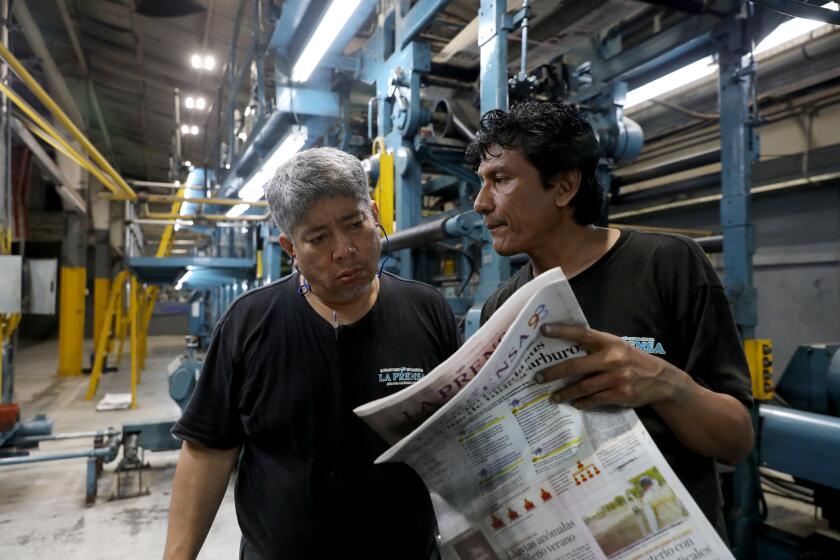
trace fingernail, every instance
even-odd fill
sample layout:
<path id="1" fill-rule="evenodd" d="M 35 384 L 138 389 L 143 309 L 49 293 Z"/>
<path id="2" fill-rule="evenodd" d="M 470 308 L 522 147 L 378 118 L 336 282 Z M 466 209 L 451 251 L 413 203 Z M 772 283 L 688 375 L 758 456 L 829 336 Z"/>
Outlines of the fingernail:
<path id="1" fill-rule="evenodd" d="M 547 335 L 551 334 L 551 327 L 549 324 L 545 324 L 540 327 L 540 331 L 542 335 Z"/>
<path id="2" fill-rule="evenodd" d="M 545 382 L 544 375 L 542 372 L 537 372 L 534 377 L 534 381 L 539 384 L 543 384 Z"/>

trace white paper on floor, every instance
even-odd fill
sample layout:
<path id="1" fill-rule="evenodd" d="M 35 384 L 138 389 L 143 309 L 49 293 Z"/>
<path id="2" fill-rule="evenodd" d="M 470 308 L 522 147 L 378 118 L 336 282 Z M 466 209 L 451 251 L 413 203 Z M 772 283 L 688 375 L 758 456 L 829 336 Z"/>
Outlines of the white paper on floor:
<path id="1" fill-rule="evenodd" d="M 106 393 L 104 397 L 96 406 L 96 411 L 119 410 L 128 409 L 131 404 L 131 393 Z"/>

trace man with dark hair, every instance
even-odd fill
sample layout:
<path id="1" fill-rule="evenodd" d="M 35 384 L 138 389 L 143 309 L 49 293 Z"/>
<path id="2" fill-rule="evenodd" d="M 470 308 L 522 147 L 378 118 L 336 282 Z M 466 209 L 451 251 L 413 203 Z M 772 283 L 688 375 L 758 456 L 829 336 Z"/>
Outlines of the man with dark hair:
<path id="1" fill-rule="evenodd" d="M 593 226 L 600 213 L 604 194 L 594 174 L 600 153 L 592 128 L 568 105 L 527 101 L 506 112 L 497 109 L 484 115 L 475 138 L 467 150 L 467 160 L 476 166 L 483 185 L 473 204 L 492 236 L 494 249 L 504 257 L 526 252 L 530 261 L 488 299 L 482 310 L 482 324 L 518 289 L 535 276 L 553 267 L 562 266 L 591 328 L 554 324 L 542 328 L 545 335 L 582 343 L 589 355 L 567 361 L 536 375 L 539 383 L 567 377 L 580 379 L 554 394 L 554 399 L 583 409 L 610 404 L 634 408 L 661 451 L 719 533 L 725 537 L 720 491 L 714 461 L 734 464 L 743 459 L 752 447 L 753 432 L 748 409 L 752 404 L 748 369 L 730 307 L 719 278 L 698 245 L 686 237 Z"/>
<path id="2" fill-rule="evenodd" d="M 357 406 L 388 395 L 420 379 L 457 349 L 460 339 L 453 313 L 439 292 L 431 287 L 378 271 L 381 248 L 375 203 L 370 200 L 367 178 L 358 159 L 331 147 L 303 151 L 281 166 L 265 191 L 273 218 L 281 230 L 280 245 L 295 260 L 296 273 L 245 294 L 230 305 L 216 326 L 194 395 L 172 433 L 184 441 L 174 478 L 165 559 L 195 559 L 211 525 L 235 464 L 239 465 L 235 496 L 237 515 L 243 534 L 240 557 L 245 560 L 333 558 L 402 559 L 427 560 L 437 554 L 434 537 L 434 516 L 429 495 L 418 475 L 404 464 L 373 465 L 373 461 L 389 446 L 351 412 Z"/>

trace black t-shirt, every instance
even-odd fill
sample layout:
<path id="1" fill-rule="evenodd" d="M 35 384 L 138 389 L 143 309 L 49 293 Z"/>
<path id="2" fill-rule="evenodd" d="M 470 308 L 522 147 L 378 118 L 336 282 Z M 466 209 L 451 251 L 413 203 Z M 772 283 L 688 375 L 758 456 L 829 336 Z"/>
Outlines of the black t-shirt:
<path id="1" fill-rule="evenodd" d="M 697 383 L 716 392 L 732 395 L 748 407 L 752 406 L 751 384 L 747 365 L 729 302 L 719 279 L 702 250 L 694 241 L 680 236 L 621 230 L 620 238 L 606 254 L 584 271 L 570 279 L 570 284 L 591 327 L 622 337 L 633 346 L 658 356 L 691 375 Z M 713 460 L 690 451 L 677 438 L 650 406 L 637 409 L 638 415 L 672 468 L 720 534 L 725 537 L 721 495 Z M 491 296 L 482 309 L 481 324 L 518 289 L 534 277 L 530 262 Z"/>
<path id="2" fill-rule="evenodd" d="M 243 445 L 235 495 L 237 514 L 244 535 L 263 558 L 295 558 L 343 557 L 427 559 L 434 546 L 434 516 L 427 490 L 415 472 L 403 464 L 372 465 L 375 458 L 387 449 L 387 444 L 351 412 L 354 407 L 397 391 L 422 377 L 456 350 L 461 340 L 452 312 L 441 295 L 430 286 L 383 273 L 375 307 L 356 323 L 336 329 L 320 317 L 298 293 L 297 274 L 245 294 L 233 303 L 215 328 L 195 394 L 172 432 L 176 437 L 221 450 Z"/>

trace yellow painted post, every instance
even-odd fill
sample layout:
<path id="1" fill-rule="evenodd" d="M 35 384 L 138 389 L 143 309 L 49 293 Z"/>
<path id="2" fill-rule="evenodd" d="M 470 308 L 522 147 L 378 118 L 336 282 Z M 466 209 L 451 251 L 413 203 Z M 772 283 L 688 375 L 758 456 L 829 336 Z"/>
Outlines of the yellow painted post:
<path id="1" fill-rule="evenodd" d="M 122 360 L 124 346 L 128 325 L 128 315 L 126 312 L 126 289 L 125 291 L 126 278 L 121 282 L 117 307 L 116 324 L 116 336 L 119 340 L 116 353 L 116 363 L 118 367 Z"/>
<path id="2" fill-rule="evenodd" d="M 395 195 L 394 191 L 395 187 L 394 172 L 394 156 L 385 147 L 384 142 L 381 138 L 377 138 L 374 142 L 374 154 L 379 153 L 379 178 L 374 191 L 374 199 L 379 209 L 379 220 L 388 235 L 392 234 L 395 230 Z"/>
<path id="3" fill-rule="evenodd" d="M 82 366 L 84 335 L 86 267 L 62 267 L 60 274 L 59 335 L 59 354 L 58 375 L 63 376 L 74 376 L 82 374 Z"/>
<path id="4" fill-rule="evenodd" d="M 109 298 L 111 283 L 110 278 L 98 277 L 94 279 L 94 347 L 98 349 L 99 343 L 99 335 L 102 330 L 102 325 L 109 306 Z"/>
<path id="5" fill-rule="evenodd" d="M 118 301 L 127 272 L 123 271 L 118 274 L 111 288 L 106 308 L 105 315 L 99 332 L 96 337 L 97 341 L 94 363 L 92 368 L 89 386 L 86 396 L 86 400 L 91 400 L 96 393 L 98 389 L 99 382 L 103 371 L 104 361 L 108 351 L 107 348 L 110 337 L 112 323 L 116 314 L 116 310 L 118 305 Z"/>
<path id="6" fill-rule="evenodd" d="M 129 312 L 131 331 L 131 408 L 137 408 L 136 392 L 139 375 L 139 312 L 138 306 L 139 300 L 139 283 L 136 277 L 132 275 L 131 279 L 129 303 Z"/>
<path id="7" fill-rule="evenodd" d="M 148 333 L 153 313 L 154 307 L 159 290 L 158 286 L 151 286 L 146 288 L 145 295 L 143 320 L 142 337 L 142 354 L 143 358 L 142 365 L 142 369 L 145 369 L 145 359 L 148 353 Z"/>

